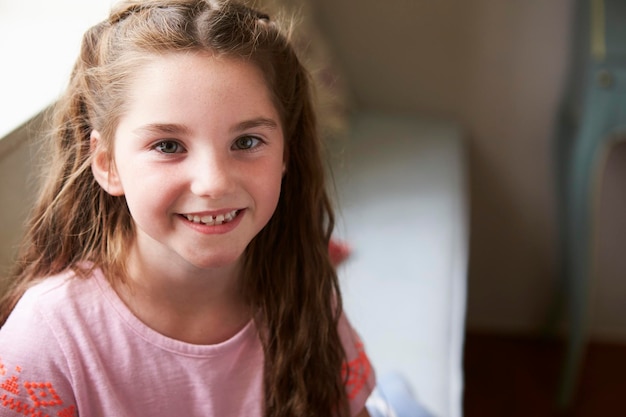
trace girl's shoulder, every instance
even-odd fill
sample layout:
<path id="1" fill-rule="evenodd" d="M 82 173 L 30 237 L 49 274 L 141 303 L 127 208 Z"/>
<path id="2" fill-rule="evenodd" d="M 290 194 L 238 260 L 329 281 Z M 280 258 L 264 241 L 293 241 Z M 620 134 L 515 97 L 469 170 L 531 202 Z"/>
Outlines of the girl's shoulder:
<path id="1" fill-rule="evenodd" d="M 34 359 L 54 362 L 62 356 L 66 346 L 80 329 L 87 326 L 85 319 L 89 313 L 98 314 L 99 292 L 95 277 L 82 278 L 70 270 L 57 275 L 46 277 L 31 286 L 22 296 L 0 330 L 0 355 L 5 361 L 14 356 L 26 363 Z"/>
<path id="2" fill-rule="evenodd" d="M 34 415 L 43 406 L 53 415 L 74 415 L 73 395 L 69 383 L 69 370 L 63 344 L 58 334 L 48 321 L 49 312 L 69 305 L 64 294 L 73 283 L 69 273 L 43 279 L 26 291 L 5 323 L 0 329 L 0 382 L 4 391 L 4 400 L 0 402 L 0 416 L 12 415 L 16 410 Z"/>
<path id="3" fill-rule="evenodd" d="M 56 309 L 62 307 L 81 302 L 82 299 L 87 299 L 92 292 L 98 288 L 95 281 L 101 273 L 97 268 L 89 276 L 85 277 L 78 276 L 74 271 L 68 270 L 55 275 L 50 276 L 40 279 L 29 288 L 24 294 L 16 306 L 14 311 L 25 309 L 32 311 L 34 309 L 38 310 L 50 308 Z"/>
<path id="4" fill-rule="evenodd" d="M 15 341 L 35 336 L 45 328 L 53 329 L 59 325 L 66 326 L 73 323 L 78 324 L 86 312 L 94 310 L 100 302 L 100 286 L 97 282 L 103 274 L 98 270 L 94 270 L 91 275 L 84 277 L 79 276 L 74 272 L 69 270 L 58 274 L 43 278 L 32 285 L 22 296 L 0 330 L 0 341 L 4 335 L 11 334 L 11 339 Z"/>

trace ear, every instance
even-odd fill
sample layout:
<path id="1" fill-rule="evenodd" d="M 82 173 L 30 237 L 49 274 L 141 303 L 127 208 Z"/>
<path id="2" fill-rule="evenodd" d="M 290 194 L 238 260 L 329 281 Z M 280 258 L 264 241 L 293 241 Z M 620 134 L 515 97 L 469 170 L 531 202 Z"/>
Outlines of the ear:
<path id="1" fill-rule="evenodd" d="M 92 154 L 91 169 L 95 179 L 103 189 L 113 196 L 120 196 L 125 194 L 114 164 L 111 163 L 112 159 L 102 143 L 101 136 L 99 132 L 93 129 L 90 136 L 90 149 Z"/>

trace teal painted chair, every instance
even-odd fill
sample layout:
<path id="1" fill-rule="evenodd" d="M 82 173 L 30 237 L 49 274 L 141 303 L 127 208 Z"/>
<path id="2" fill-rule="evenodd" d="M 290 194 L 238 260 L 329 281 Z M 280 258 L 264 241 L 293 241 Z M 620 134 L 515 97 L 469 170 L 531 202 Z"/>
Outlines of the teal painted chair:
<path id="1" fill-rule="evenodd" d="M 607 157 L 613 145 L 626 138 L 626 0 L 575 0 L 575 30 L 572 38 L 573 44 L 572 64 L 562 109 L 556 143 L 556 153 L 558 170 L 560 230 L 562 277 L 565 290 L 568 331 L 565 356 L 558 396 L 558 406 L 566 409 L 571 403 L 576 390 L 588 336 L 593 265 L 594 206 L 598 201 L 601 179 Z"/>

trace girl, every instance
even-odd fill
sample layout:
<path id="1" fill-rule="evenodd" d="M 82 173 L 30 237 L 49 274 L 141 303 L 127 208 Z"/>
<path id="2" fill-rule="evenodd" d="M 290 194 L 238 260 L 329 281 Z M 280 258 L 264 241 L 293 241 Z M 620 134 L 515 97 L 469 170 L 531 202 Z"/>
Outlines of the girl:
<path id="1" fill-rule="evenodd" d="M 87 32 L 67 90 L 55 108 L 50 166 L 17 261 L 10 290 L 0 308 L 0 416 L 343 416 L 368 415 L 363 406 L 374 385 L 374 375 L 361 343 L 344 316 L 336 274 L 327 252 L 334 218 L 325 185 L 308 76 L 284 34 L 268 16 L 239 4 L 206 0 L 127 0 L 116 7 L 108 18 Z"/>

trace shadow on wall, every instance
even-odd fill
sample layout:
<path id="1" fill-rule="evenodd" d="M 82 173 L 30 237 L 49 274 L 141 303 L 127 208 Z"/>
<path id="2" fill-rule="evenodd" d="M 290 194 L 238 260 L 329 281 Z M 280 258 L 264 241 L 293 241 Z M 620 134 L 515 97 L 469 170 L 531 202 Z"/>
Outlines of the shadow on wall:
<path id="1" fill-rule="evenodd" d="M 608 157 L 602 185 L 600 192 L 599 204 L 596 216 L 597 222 L 596 255 L 596 273 L 597 281 L 594 285 L 593 293 L 596 301 L 592 303 L 592 324 L 595 335 L 601 338 L 611 338 L 612 335 L 624 333 L 624 301 L 626 297 L 626 253 L 624 249 L 626 241 L 626 186 L 626 140 L 614 147 Z"/>
<path id="2" fill-rule="evenodd" d="M 0 228 L 0 278 L 4 278 L 10 268 L 17 249 L 18 244 L 24 229 L 24 222 L 33 202 L 40 162 L 37 156 L 37 139 L 42 129 L 43 113 L 42 113 L 23 126 L 15 130 L 5 137 L 0 139 Z M 0 280 L 0 292 L 2 289 L 3 280 Z"/>
<path id="3" fill-rule="evenodd" d="M 556 230 L 547 230 L 524 206 L 524 202 L 519 201 L 520 196 L 509 184 L 509 180 L 500 173 L 501 167 L 494 165 L 490 155 L 484 155 L 485 149 L 468 140 L 471 186 L 471 218 L 472 232 L 470 236 L 470 248 L 468 309 L 474 313 L 472 318 L 480 330 L 483 326 L 490 328 L 533 331 L 550 322 L 557 283 L 554 261 L 551 255 L 553 239 L 542 238 L 541 234 L 552 236 Z M 532 275 L 527 267 L 525 279 L 515 279 L 522 275 L 523 269 L 517 269 L 518 265 L 532 265 Z M 494 267 L 503 268 L 499 277 L 494 276 Z M 531 329 L 528 323 L 536 323 L 538 327 Z M 501 246 L 494 246 L 493 242 L 500 242 Z M 497 285 L 493 284 L 494 279 L 499 279 Z"/>

